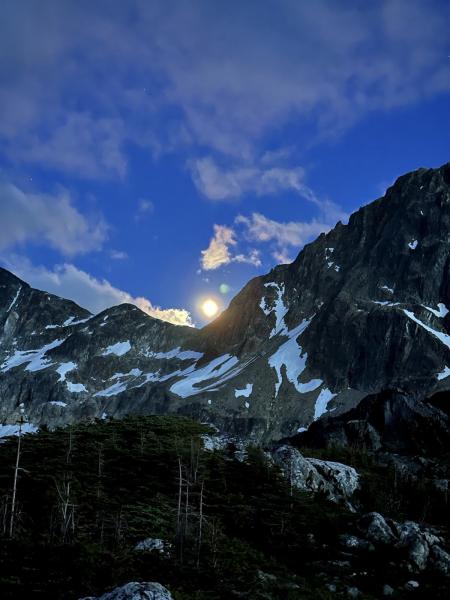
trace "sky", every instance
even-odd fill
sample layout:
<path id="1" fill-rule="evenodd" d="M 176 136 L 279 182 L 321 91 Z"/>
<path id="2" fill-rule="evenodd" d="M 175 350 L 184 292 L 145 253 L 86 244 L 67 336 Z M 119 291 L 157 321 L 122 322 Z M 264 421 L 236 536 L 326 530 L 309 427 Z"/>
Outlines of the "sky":
<path id="1" fill-rule="evenodd" d="M 199 304 L 210 297 L 223 309 L 248 280 L 296 257 L 303 246 L 363 205 L 381 196 L 400 174 L 422 167 L 436 167 L 450 160 L 450 3 L 446 0 L 186 0 L 76 0 L 2 0 L 0 24 L 0 263 L 34 286 L 72 299 L 95 313 L 120 302 L 132 302 L 149 314 L 176 324 L 202 326 L 207 320 Z"/>

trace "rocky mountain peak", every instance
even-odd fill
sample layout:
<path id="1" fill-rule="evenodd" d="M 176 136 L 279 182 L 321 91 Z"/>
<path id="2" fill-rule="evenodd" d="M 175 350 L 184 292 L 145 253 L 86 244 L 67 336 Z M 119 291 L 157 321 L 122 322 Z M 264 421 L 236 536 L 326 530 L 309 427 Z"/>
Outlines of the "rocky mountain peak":
<path id="1" fill-rule="evenodd" d="M 32 423 L 56 425 L 82 419 L 131 413 L 176 413 L 192 415 L 234 435 L 266 440 L 294 434 L 326 415 L 338 416 L 356 406 L 363 397 L 396 387 L 415 401 L 450 387 L 450 272 L 450 163 L 438 169 L 420 169 L 399 178 L 382 197 L 353 213 L 347 224 L 338 223 L 335 228 L 304 247 L 293 264 L 276 266 L 269 274 L 251 280 L 217 319 L 201 330 L 179 327 L 149 317 L 133 305 L 120 305 L 95 316 L 71 302 L 34 289 L 3 269 L 0 273 L 0 367 L 1 419 L 5 422 L 15 421 L 19 404 L 24 401 Z"/>

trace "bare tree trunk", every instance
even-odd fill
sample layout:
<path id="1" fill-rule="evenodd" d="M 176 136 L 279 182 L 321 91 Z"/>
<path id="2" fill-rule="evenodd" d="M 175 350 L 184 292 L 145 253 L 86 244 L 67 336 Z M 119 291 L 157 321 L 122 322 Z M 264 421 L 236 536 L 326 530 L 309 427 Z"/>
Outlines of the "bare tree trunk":
<path id="1" fill-rule="evenodd" d="M 200 493 L 199 517 L 199 524 L 198 539 L 197 562 L 197 568 L 199 567 L 200 561 L 200 555 L 202 542 L 203 524 L 203 501 L 204 485 L 204 481 L 202 481 Z"/>
<path id="2" fill-rule="evenodd" d="M 99 444 L 98 451 L 97 472 L 97 480 L 98 478 L 97 487 L 97 499 L 99 499 L 101 494 L 101 480 L 103 473 L 103 451 L 102 444 Z"/>
<path id="3" fill-rule="evenodd" d="M 146 436 L 145 432 L 142 428 L 140 431 L 140 453 L 142 457 L 144 454 L 144 450 L 146 438 Z"/>
<path id="4" fill-rule="evenodd" d="M 188 533 L 188 522 L 189 502 L 189 490 L 190 482 L 188 478 L 186 480 L 185 507 L 185 515 L 184 532 L 184 536 L 187 537 Z"/>
<path id="5" fill-rule="evenodd" d="M 7 530 L 8 525 L 7 524 L 8 513 L 9 497 L 10 496 L 6 495 L 2 498 L 1 511 L 2 532 L 4 536 L 5 535 Z"/>
<path id="6" fill-rule="evenodd" d="M 179 474 L 178 499 L 177 522 L 177 533 L 181 532 L 180 531 L 181 517 L 182 494 L 182 467 L 181 458 L 179 458 L 178 461 L 179 470 Z"/>
<path id="7" fill-rule="evenodd" d="M 14 473 L 13 487 L 12 496 L 11 509 L 9 529 L 9 537 L 12 538 L 14 531 L 14 525 L 16 505 L 16 501 L 17 485 L 18 475 L 20 460 L 21 445 L 22 429 L 22 425 L 24 421 L 23 417 L 20 418 L 19 425 L 18 440 L 16 458 Z"/>
<path id="8" fill-rule="evenodd" d="M 63 543 L 67 541 L 69 530 L 75 531 L 75 506 L 71 501 L 71 482 L 66 480 L 61 483 L 55 482 L 56 489 L 59 497 L 59 508 L 61 516 L 61 535 Z"/>

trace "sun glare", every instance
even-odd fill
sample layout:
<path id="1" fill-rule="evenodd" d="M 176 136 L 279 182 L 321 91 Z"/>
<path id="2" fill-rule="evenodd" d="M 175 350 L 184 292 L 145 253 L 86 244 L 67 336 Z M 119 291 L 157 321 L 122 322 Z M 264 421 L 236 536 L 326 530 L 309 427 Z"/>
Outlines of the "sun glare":
<path id="1" fill-rule="evenodd" d="M 219 308 L 217 303 L 212 299 L 208 299 L 203 302 L 203 303 L 201 307 L 203 312 L 204 313 L 206 317 L 211 318 L 215 316 L 218 312 Z"/>

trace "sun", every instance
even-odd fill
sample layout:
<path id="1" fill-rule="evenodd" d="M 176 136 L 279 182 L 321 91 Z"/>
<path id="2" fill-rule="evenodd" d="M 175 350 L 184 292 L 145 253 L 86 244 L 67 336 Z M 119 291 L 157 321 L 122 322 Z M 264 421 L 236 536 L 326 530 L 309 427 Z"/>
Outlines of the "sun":
<path id="1" fill-rule="evenodd" d="M 218 313 L 219 307 L 218 305 L 213 299 L 209 298 L 202 303 L 201 308 L 206 317 L 211 318 L 215 316 Z"/>

